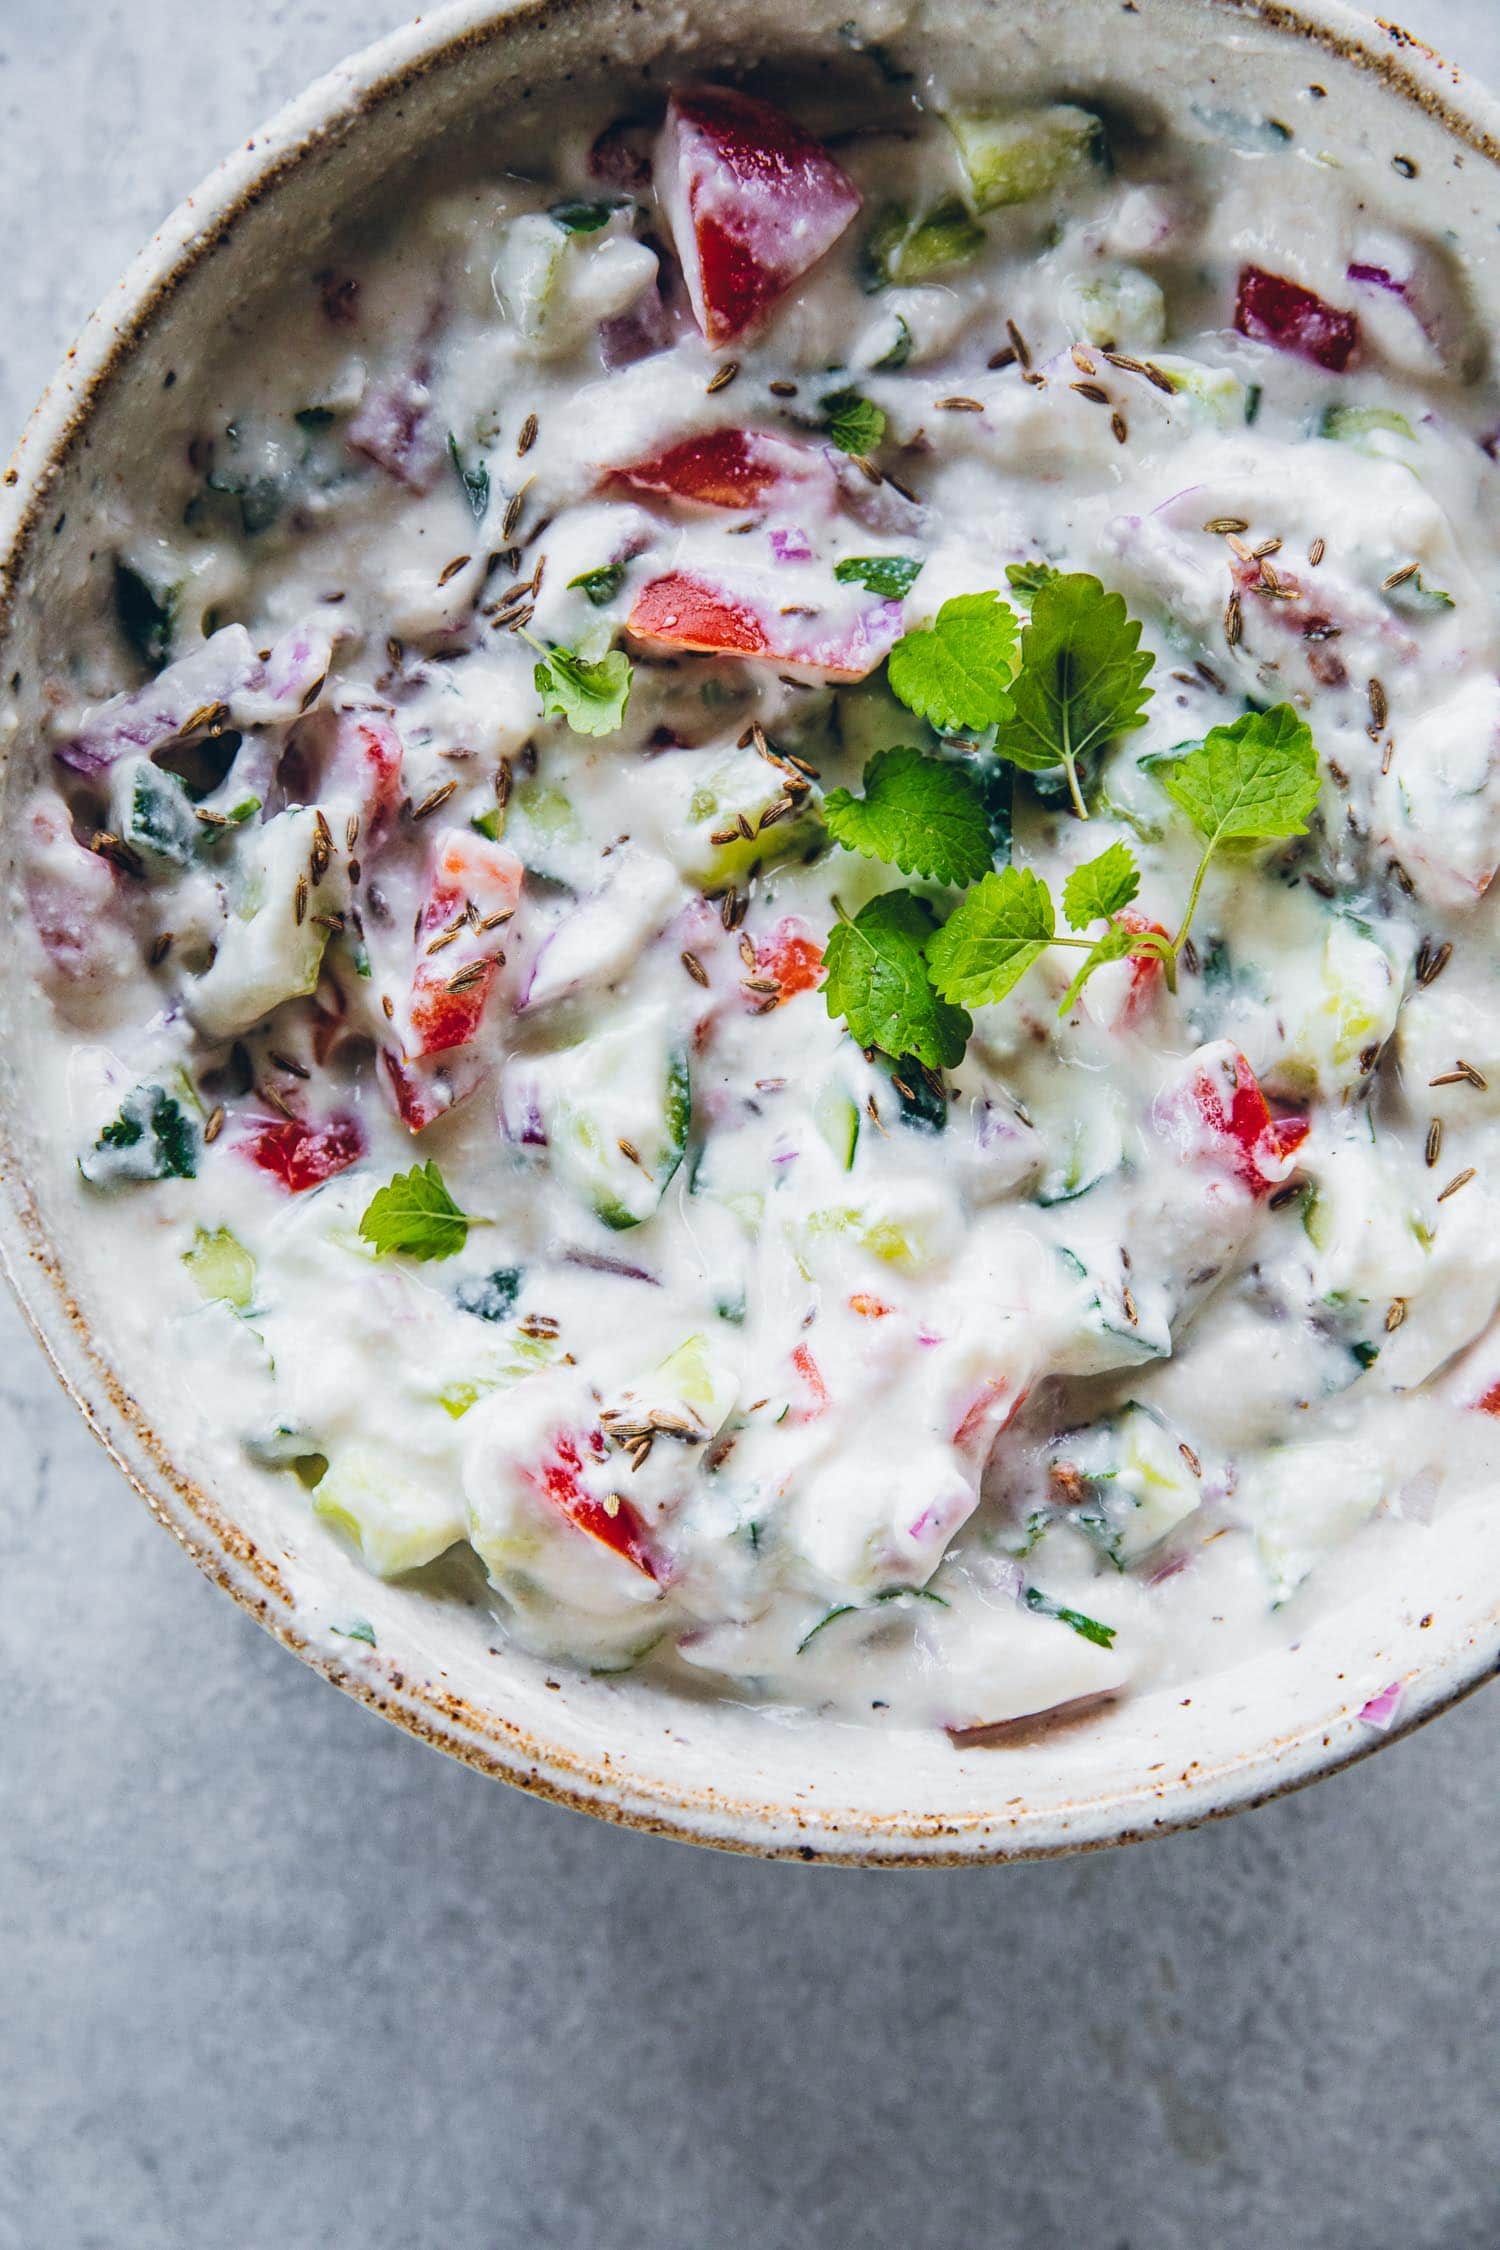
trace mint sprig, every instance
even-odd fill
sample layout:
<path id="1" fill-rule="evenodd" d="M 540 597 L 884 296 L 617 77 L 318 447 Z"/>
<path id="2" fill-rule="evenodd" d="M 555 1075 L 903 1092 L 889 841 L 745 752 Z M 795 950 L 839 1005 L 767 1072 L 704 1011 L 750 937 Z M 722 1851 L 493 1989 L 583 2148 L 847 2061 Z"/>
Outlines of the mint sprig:
<path id="1" fill-rule="evenodd" d="M 990 1004 L 1004 997 L 1037 961 L 1055 937 L 1056 912 L 1050 892 L 1034 871 L 1014 865 L 987 873 L 927 944 L 927 961 L 935 988 L 944 999 L 967 1006 Z"/>
<path id="2" fill-rule="evenodd" d="M 878 448 L 885 435 L 886 417 L 883 410 L 855 389 L 843 388 L 822 397 L 819 402 L 828 436 L 837 449 L 853 457 L 866 458 Z"/>
<path id="3" fill-rule="evenodd" d="M 429 1161 L 393 1178 L 375 1194 L 360 1220 L 358 1234 L 381 1255 L 405 1255 L 421 1260 L 441 1260 L 463 1249 L 470 1225 L 477 1223 L 454 1201 L 435 1162 Z"/>
<path id="4" fill-rule="evenodd" d="M 913 748 L 895 748 L 878 753 L 864 768 L 862 797 L 840 788 L 827 796 L 822 809 L 829 832 L 846 848 L 943 884 L 970 884 L 992 866 L 993 848 L 991 825 L 979 787 L 962 767 Z"/>
<path id="5" fill-rule="evenodd" d="M 825 951 L 824 993 L 829 1015 L 844 1018 L 856 1042 L 895 1057 L 910 1054 L 929 1069 L 953 1068 L 962 1058 L 973 1023 L 965 1010 L 935 991 L 923 952 L 938 926 L 930 905 L 910 891 L 896 890 L 872 899 L 853 919 L 837 923 Z"/>
<path id="6" fill-rule="evenodd" d="M 862 585 L 867 590 L 885 599 L 902 599 L 910 590 L 923 568 L 922 559 L 900 555 L 846 557 L 835 565 L 833 576 L 838 583 Z"/>
<path id="7" fill-rule="evenodd" d="M 1062 900 L 1065 917 L 1072 930 L 1083 930 L 1096 919 L 1110 919 L 1133 901 L 1139 890 L 1140 872 L 1131 851 L 1119 840 L 1094 859 L 1073 869 L 1065 881 Z"/>
<path id="8" fill-rule="evenodd" d="M 1079 764 L 1120 734 L 1143 725 L 1154 657 L 1140 648 L 1141 626 L 1129 617 L 1124 600 L 1088 574 L 1052 574 L 1036 585 L 1029 620 L 1021 636 L 1020 667 L 1011 691 L 1010 711 L 1000 722 L 994 749 L 1013 763 L 1032 772 L 1062 766 L 1077 815 L 1088 818 L 1079 780 Z"/>
<path id="9" fill-rule="evenodd" d="M 906 706 L 941 732 L 982 732 L 1011 714 L 1011 684 L 1015 672 L 1018 626 L 1015 614 L 995 591 L 962 594 L 943 603 L 932 623 L 905 634 L 893 647 L 888 663 L 889 687 Z"/>

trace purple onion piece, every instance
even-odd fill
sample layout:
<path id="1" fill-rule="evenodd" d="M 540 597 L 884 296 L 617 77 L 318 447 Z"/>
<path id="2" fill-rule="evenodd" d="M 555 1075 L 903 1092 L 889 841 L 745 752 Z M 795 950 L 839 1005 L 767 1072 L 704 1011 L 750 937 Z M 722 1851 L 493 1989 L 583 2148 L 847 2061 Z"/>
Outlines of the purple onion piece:
<path id="1" fill-rule="evenodd" d="M 563 1252 L 563 1261 L 585 1269 L 658 1286 L 662 1286 L 660 1277 L 641 1267 L 594 1252 L 570 1248 Z"/>

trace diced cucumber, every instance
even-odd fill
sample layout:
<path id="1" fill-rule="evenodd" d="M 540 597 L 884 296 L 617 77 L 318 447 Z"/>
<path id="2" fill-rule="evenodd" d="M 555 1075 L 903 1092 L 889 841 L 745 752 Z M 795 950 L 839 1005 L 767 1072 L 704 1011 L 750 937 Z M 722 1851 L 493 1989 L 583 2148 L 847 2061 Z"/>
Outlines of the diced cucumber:
<path id="1" fill-rule="evenodd" d="M 1322 1440 L 1287 1444 L 1246 1465 L 1236 1495 L 1236 1511 L 1251 1524 L 1275 1603 L 1285 1602 L 1328 1552 L 1345 1543 L 1378 1506 L 1385 1490 L 1385 1474 L 1365 1446 L 1355 1447 L 1344 1441 Z"/>
<path id="2" fill-rule="evenodd" d="M 1166 331 L 1166 308 L 1163 290 L 1151 276 L 1134 267 L 1120 266 L 1086 277 L 1072 277 L 1065 286 L 1062 297 L 1063 312 L 1082 335 L 1100 348 L 1111 348 L 1126 352 L 1150 351 L 1160 344 Z"/>
<path id="3" fill-rule="evenodd" d="M 313 1490 L 314 1511 L 354 1541 L 366 1566 L 385 1579 L 430 1563 L 465 1535 L 466 1515 L 458 1477 L 449 1482 L 436 1473 L 419 1478 L 399 1464 L 387 1448 L 355 1447 L 338 1455 Z"/>
<path id="4" fill-rule="evenodd" d="M 893 284 L 910 285 L 972 260 L 985 246 L 986 234 L 958 197 L 949 197 L 925 215 L 914 217 L 904 205 L 889 205 L 877 220 L 865 244 L 861 262 L 862 283 L 871 294 Z"/>
<path id="5" fill-rule="evenodd" d="M 549 355 L 565 353 L 601 321 L 624 311 L 657 276 L 656 254 L 631 236 L 625 213 L 608 211 L 598 226 L 579 230 L 549 213 L 525 213 L 506 226 L 491 276 L 492 289 L 501 310 L 525 339 Z M 581 206 L 558 206 L 561 213 Z"/>
<path id="6" fill-rule="evenodd" d="M 311 993 L 317 985 L 328 934 L 326 915 L 343 905 L 346 891 L 342 858 L 334 858 L 317 887 L 310 880 L 319 833 L 316 809 L 304 806 L 280 814 L 248 834 L 240 848 L 232 912 L 223 929 L 213 964 L 189 996 L 189 1010 L 198 1027 L 212 1038 L 236 1037 L 286 1000 Z"/>
<path id="7" fill-rule="evenodd" d="M 1066 1284 L 1071 1282 L 1071 1297 L 1060 1299 L 1061 1320 L 1054 1350 L 1055 1371 L 1078 1375 L 1091 1375 L 1141 1364 L 1170 1355 L 1172 1338 L 1161 1306 L 1149 1307 L 1140 1302 L 1144 1292 L 1132 1292 L 1136 1316 L 1133 1321 L 1125 1301 L 1123 1272 L 1118 1279 L 1073 1247 L 1059 1245 L 1058 1253 Z"/>
<path id="8" fill-rule="evenodd" d="M 1324 935 L 1320 974 L 1301 1013 L 1290 1018 L 1284 1068 L 1310 1088 L 1325 1094 L 1340 1092 L 1362 1077 L 1361 1058 L 1370 1059 L 1393 1033 L 1405 991 L 1410 958 L 1409 946 L 1403 958 L 1379 940 L 1370 928 L 1344 915 L 1331 915 Z"/>
<path id="9" fill-rule="evenodd" d="M 198 1129 L 178 1102 L 158 1085 L 142 1085 L 126 1096 L 117 1117 L 105 1126 L 93 1147 L 78 1158 L 80 1175 L 93 1187 L 106 1189 L 173 1178 L 195 1178 L 201 1142 Z"/>
<path id="10" fill-rule="evenodd" d="M 247 1311 L 253 1300 L 257 1269 L 254 1257 L 226 1226 L 212 1231 L 197 1227 L 192 1248 L 183 1254 L 183 1262 L 200 1292 L 208 1301 L 223 1301 L 239 1312 Z"/>
<path id="11" fill-rule="evenodd" d="M 717 1434 L 731 1414 L 739 1396 L 739 1381 L 731 1369 L 713 1353 L 705 1335 L 695 1333 L 668 1355 L 641 1389 L 648 1390 L 654 1401 L 674 1400 L 692 1411 L 710 1435 Z"/>
<path id="12" fill-rule="evenodd" d="M 1241 378 L 1230 371 L 1182 355 L 1154 352 L 1151 363 L 1171 382 L 1174 393 L 1189 402 L 1206 418 L 1225 428 L 1241 425 L 1246 419 L 1247 386 Z"/>
<path id="13" fill-rule="evenodd" d="M 185 866 L 194 855 L 204 834 L 180 779 L 143 757 L 118 761 L 110 775 L 109 817 L 112 830 L 141 855 L 149 867 Z"/>
<path id="14" fill-rule="evenodd" d="M 503 823 L 504 841 L 515 850 L 528 872 L 577 888 L 586 885 L 597 874 L 597 847 L 589 847 L 583 823 L 569 796 L 558 789 L 532 778 L 515 789 Z"/>
<path id="15" fill-rule="evenodd" d="M 761 817 L 785 795 L 782 776 L 752 748 L 732 753 L 706 771 L 693 759 L 673 761 L 686 770 L 673 780 L 679 795 L 664 832 L 664 847 L 683 877 L 706 888 L 732 883 L 757 865 L 802 852 L 821 829 L 808 798 L 801 809 L 760 831 Z"/>
<path id="16" fill-rule="evenodd" d="M 691 1107 L 688 1061 L 667 1010 L 659 1010 L 636 1022 L 607 1029 L 575 1046 L 537 1059 L 532 1073 L 536 1099 L 550 1147 L 553 1169 L 588 1201 L 605 1224 L 620 1230 L 640 1224 L 654 1213 L 686 1147 Z"/>
<path id="17" fill-rule="evenodd" d="M 980 212 L 1031 201 L 1106 163 L 1108 150 L 1100 118 L 1074 105 L 1056 105 L 1005 114 L 965 111 L 949 113 L 945 120 L 955 139 L 968 181 L 973 208 Z"/>
<path id="18" fill-rule="evenodd" d="M 1053 1140 L 1054 1147 L 1061 1143 L 1060 1156 L 1048 1167 L 1036 1191 L 1036 1201 L 1047 1206 L 1073 1201 L 1119 1170 L 1124 1160 L 1125 1146 L 1119 1103 L 1113 1099 L 1096 1098 L 1079 1108 Z"/>
<path id="19" fill-rule="evenodd" d="M 822 1089 L 814 1102 L 813 1115 L 818 1131 L 836 1159 L 846 1171 L 852 1170 L 859 1138 L 860 1112 L 858 1105 L 841 1081 L 831 1080 Z"/>
<path id="20" fill-rule="evenodd" d="M 1129 1564 L 1148 1551 L 1199 1507 L 1202 1488 L 1180 1447 L 1180 1442 L 1157 1413 L 1133 1401 L 1119 1418 L 1116 1474 L 1112 1494 L 1130 1502 L 1128 1509 L 1117 1513 L 1118 1533 L 1116 1551 L 1122 1563 Z"/>
<path id="21" fill-rule="evenodd" d="M 1347 445 L 1371 457 L 1392 460 L 1411 468 L 1420 443 L 1408 417 L 1393 408 L 1369 405 L 1359 406 L 1337 401 L 1324 408 L 1319 424 L 1320 436 Z"/>

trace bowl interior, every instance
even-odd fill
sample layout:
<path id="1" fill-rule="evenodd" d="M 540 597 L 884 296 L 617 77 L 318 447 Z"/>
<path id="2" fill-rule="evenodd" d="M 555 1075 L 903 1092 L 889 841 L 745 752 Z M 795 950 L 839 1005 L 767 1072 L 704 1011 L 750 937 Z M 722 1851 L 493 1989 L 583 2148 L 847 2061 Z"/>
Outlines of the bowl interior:
<path id="1" fill-rule="evenodd" d="M 1342 1563 L 1293 1648 L 1074 1719 L 1018 1727 L 985 1748 L 691 1698 L 643 1683 L 580 1678 L 502 1648 L 486 1610 L 461 1596 L 375 1582 L 309 1514 L 298 1486 L 250 1471 L 206 1440 L 170 1364 L 130 1343 L 115 1316 L 121 1277 L 101 1269 L 72 1207 L 69 1157 L 50 1146 L 25 1097 L 42 1004 L 11 953 L 0 979 L 1 1248 L 34 1325 L 76 1399 L 149 1502 L 204 1566 L 330 1675 L 412 1728 L 513 1779 L 618 1817 L 744 1848 L 870 1860 L 1001 1857 L 1115 1840 L 1228 1809 L 1339 1763 L 1381 1740 L 1357 1720 L 1360 1705 L 1394 1679 L 1407 1682 L 1403 1724 L 1427 1715 L 1493 1669 L 1500 1644 L 1500 1517 L 1484 1491 L 1461 1496 L 1433 1526 L 1379 1523 Z M 16 805 L 36 772 L 36 718 L 45 677 L 67 671 L 70 614 L 99 597 L 110 527 L 145 488 L 175 375 L 254 318 L 282 274 L 438 145 L 460 138 L 488 146 L 498 167 L 517 113 L 561 84 L 605 80 L 626 106 L 634 87 L 682 72 L 751 71 L 768 50 L 783 70 L 871 86 L 884 54 L 966 88 L 1124 108 L 1147 125 L 1182 105 L 1244 108 L 1285 121 L 1310 165 L 1333 160 L 1405 223 L 1457 237 L 1488 324 L 1500 313 L 1495 113 L 1413 45 L 1323 5 L 1307 13 L 1205 0 L 928 0 L 806 0 L 768 25 L 749 0 L 627 11 L 612 0 L 546 1 L 500 13 L 461 5 L 401 34 L 326 80 L 247 146 L 170 222 L 102 310 L 39 410 L 0 500 L 3 764 L 0 834 L 14 837 Z M 337 1632 L 355 1615 L 372 1621 L 376 1648 Z"/>

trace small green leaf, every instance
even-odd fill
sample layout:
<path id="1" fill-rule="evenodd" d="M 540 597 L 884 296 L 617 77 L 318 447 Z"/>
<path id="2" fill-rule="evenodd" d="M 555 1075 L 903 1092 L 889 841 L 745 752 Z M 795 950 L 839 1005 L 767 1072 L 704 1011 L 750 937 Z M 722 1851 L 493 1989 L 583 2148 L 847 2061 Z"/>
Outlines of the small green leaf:
<path id="1" fill-rule="evenodd" d="M 885 434 L 886 417 L 882 409 L 851 387 L 824 395 L 819 402 L 829 436 L 836 447 L 844 453 L 861 458 L 869 456 L 880 444 Z"/>
<path id="2" fill-rule="evenodd" d="M 466 496 L 475 522 L 482 523 L 488 509 L 491 485 L 488 469 L 483 460 L 470 467 L 465 465 L 455 434 L 450 431 L 448 437 L 448 451 L 455 471 Z"/>
<path id="3" fill-rule="evenodd" d="M 502 817 L 498 807 L 492 807 L 485 812 L 471 817 L 470 825 L 473 830 L 491 842 L 498 842 L 502 834 Z"/>
<path id="4" fill-rule="evenodd" d="M 815 1623 L 799 1643 L 795 1653 L 799 1655 L 803 1653 L 817 1635 L 827 1626 L 844 1615 L 853 1614 L 854 1604 L 841 1604 L 830 1609 Z"/>
<path id="5" fill-rule="evenodd" d="M 961 767 L 910 748 L 895 748 L 876 754 L 864 769 L 862 798 L 840 788 L 828 796 L 822 809 L 829 832 L 846 848 L 898 866 L 903 872 L 954 885 L 975 882 L 993 863 L 991 823 L 979 787 Z"/>
<path id="6" fill-rule="evenodd" d="M 1187 813 L 1212 850 L 1225 841 L 1281 839 L 1304 833 L 1319 794 L 1318 762 L 1309 727 L 1292 706 L 1283 703 L 1264 713 L 1248 713 L 1230 724 L 1212 729 L 1199 746 L 1185 755 L 1151 761 L 1151 771 L 1175 803 Z"/>
<path id="7" fill-rule="evenodd" d="M 372 1624 L 365 1618 L 354 1618 L 345 1626 L 336 1626 L 329 1628 L 340 1637 L 365 1643 L 373 1648 L 377 1646 L 376 1635 Z"/>
<path id="8" fill-rule="evenodd" d="M 583 591 L 591 604 L 597 607 L 605 607 L 618 593 L 626 575 L 625 563 L 611 563 L 582 573 L 567 583 L 569 588 Z"/>
<path id="9" fill-rule="evenodd" d="M 1001 722 L 995 745 L 998 753 L 1027 770 L 1040 771 L 1059 764 L 1066 770 L 1076 809 L 1083 810 L 1077 775 L 1079 763 L 1121 733 L 1142 726 L 1150 690 L 1145 686 L 1155 659 L 1139 649 L 1141 626 L 1129 618 L 1122 596 L 1106 592 L 1099 580 L 1087 574 L 1053 574 L 1036 589 L 1029 620 L 1021 636 L 1020 667 L 1012 689 L 1012 712 Z"/>
<path id="10" fill-rule="evenodd" d="M 423 1260 L 441 1260 L 464 1248 L 471 1220 L 452 1199 L 435 1162 L 430 1161 L 396 1177 L 376 1192 L 359 1223 L 359 1235 L 381 1255 L 404 1255 Z"/>
<path id="11" fill-rule="evenodd" d="M 535 684 L 542 700 L 544 714 L 560 715 L 576 733 L 601 737 L 617 731 L 623 722 L 632 684 L 632 667 L 623 652 L 614 649 L 597 661 L 588 660 L 559 644 L 546 652 L 535 668 Z"/>
<path id="12" fill-rule="evenodd" d="M 566 199 L 551 206 L 548 214 L 555 224 L 570 235 L 587 234 L 600 231 L 623 205 L 620 199 L 585 200 L 581 199 Z"/>
<path id="13" fill-rule="evenodd" d="M 982 731 L 1007 717 L 1011 710 L 1010 687 L 1015 668 L 1018 619 L 996 591 L 963 594 L 944 602 L 932 624 L 907 633 L 893 647 L 888 664 L 888 682 L 899 699 L 940 731 Z"/>
<path id="14" fill-rule="evenodd" d="M 859 584 L 878 596 L 889 599 L 902 599 L 910 590 L 923 568 L 922 560 L 899 555 L 844 558 L 835 566 L 834 577 L 837 582 Z"/>
<path id="15" fill-rule="evenodd" d="M 1112 1648 L 1116 1635 L 1116 1629 L 1101 1623 L 1076 1610 L 1053 1601 L 1035 1587 L 1027 1587 L 1024 1597 L 1026 1607 L 1034 1612 L 1067 1624 L 1083 1638 L 1104 1649 Z"/>
<path id="16" fill-rule="evenodd" d="M 1054 567 L 1040 560 L 1029 560 L 1020 564 L 1007 565 L 1005 574 L 1008 583 L 1014 591 L 1025 596 L 1033 596 L 1059 574 Z"/>
<path id="17" fill-rule="evenodd" d="M 938 996 L 929 977 L 923 950 L 935 931 L 935 917 L 926 902 L 909 891 L 887 892 L 870 901 L 851 922 L 837 923 L 826 946 L 824 992 L 830 1017 L 844 1017 L 855 1040 L 894 1056 L 911 1054 L 930 1069 L 953 1068 L 962 1057 L 973 1024 L 965 1011 Z"/>
<path id="18" fill-rule="evenodd" d="M 79 1158 L 79 1171 L 91 1186 L 108 1189 L 126 1183 L 136 1184 L 171 1178 L 196 1178 L 200 1143 L 197 1127 L 176 1100 L 158 1085 L 143 1085 L 132 1090 L 124 1099 L 118 1116 L 104 1127 L 93 1149 Z"/>
<path id="19" fill-rule="evenodd" d="M 1073 869 L 1064 884 L 1062 904 L 1069 927 L 1080 932 L 1096 919 L 1108 920 L 1132 902 L 1139 891 L 1140 875 L 1134 856 L 1123 841 L 1116 841 L 1096 858 Z"/>
<path id="20" fill-rule="evenodd" d="M 972 889 L 927 946 L 927 961 L 936 989 L 945 999 L 969 1007 L 993 1003 L 1004 997 L 1039 958 L 1055 935 L 1055 910 L 1049 891 L 1033 871 L 1013 866 L 990 872 Z"/>
<path id="21" fill-rule="evenodd" d="M 1393 606 L 1409 614 L 1422 615 L 1451 610 L 1456 606 L 1451 594 L 1425 582 L 1420 571 L 1415 571 L 1410 576 L 1384 588 L 1386 599 Z"/>

